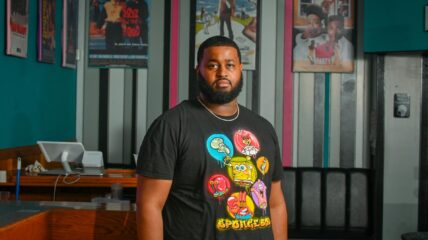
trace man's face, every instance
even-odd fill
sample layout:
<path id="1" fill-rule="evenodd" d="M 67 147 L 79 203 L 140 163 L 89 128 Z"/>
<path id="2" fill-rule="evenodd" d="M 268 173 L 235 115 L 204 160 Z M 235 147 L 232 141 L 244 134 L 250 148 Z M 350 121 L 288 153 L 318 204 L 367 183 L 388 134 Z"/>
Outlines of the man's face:
<path id="1" fill-rule="evenodd" d="M 327 28 L 327 32 L 330 40 L 337 40 L 339 37 L 340 33 L 339 22 L 337 21 L 330 21 Z"/>
<path id="2" fill-rule="evenodd" d="M 314 14 L 309 14 L 307 17 L 307 30 L 309 34 L 309 37 L 312 38 L 317 36 L 321 34 L 321 30 L 322 28 L 321 24 L 321 20 L 319 16 Z"/>
<path id="3" fill-rule="evenodd" d="M 242 65 L 239 60 L 238 53 L 235 48 L 228 46 L 213 46 L 204 50 L 202 60 L 195 70 L 197 70 L 198 82 L 201 93 L 205 96 L 208 101 L 212 103 L 222 104 L 230 102 L 238 96 L 243 84 L 241 77 L 242 73 Z"/>

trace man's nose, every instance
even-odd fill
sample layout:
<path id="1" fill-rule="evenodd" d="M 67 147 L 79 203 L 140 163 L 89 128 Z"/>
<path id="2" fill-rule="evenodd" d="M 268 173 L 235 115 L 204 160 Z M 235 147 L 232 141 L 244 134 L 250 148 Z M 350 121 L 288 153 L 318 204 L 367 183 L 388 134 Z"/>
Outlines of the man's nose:
<path id="1" fill-rule="evenodd" d="M 217 76 L 222 77 L 227 77 L 227 70 L 225 66 L 220 65 L 217 70 L 216 72 Z"/>

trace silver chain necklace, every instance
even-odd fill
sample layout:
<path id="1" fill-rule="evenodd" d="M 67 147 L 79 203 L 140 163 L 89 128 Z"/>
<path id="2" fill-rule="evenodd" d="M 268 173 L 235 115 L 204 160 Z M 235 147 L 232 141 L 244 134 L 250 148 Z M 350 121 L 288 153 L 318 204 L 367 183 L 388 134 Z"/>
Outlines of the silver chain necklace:
<path id="1" fill-rule="evenodd" d="M 239 116 L 240 112 L 240 109 L 238 103 L 237 106 L 237 111 L 233 114 L 236 114 L 236 116 L 230 119 L 228 119 L 222 118 L 217 115 L 204 104 L 198 96 L 197 99 L 202 106 L 212 115 L 218 119 L 223 121 L 227 121 L 228 122 L 236 120 Z"/>

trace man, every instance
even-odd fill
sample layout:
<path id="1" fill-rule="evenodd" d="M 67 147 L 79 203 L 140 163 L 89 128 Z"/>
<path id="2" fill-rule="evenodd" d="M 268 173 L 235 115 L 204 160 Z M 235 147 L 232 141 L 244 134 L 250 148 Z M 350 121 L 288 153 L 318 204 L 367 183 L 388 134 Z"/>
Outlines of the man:
<path id="1" fill-rule="evenodd" d="M 302 33 L 298 33 L 295 38 L 295 42 L 296 44 L 293 50 L 293 57 L 294 61 L 311 61 L 312 64 L 314 62 L 310 59 L 314 57 L 310 55 L 314 46 L 326 42 L 327 38 L 323 32 L 323 23 L 326 16 L 321 7 L 317 5 L 313 4 L 305 8 L 306 20 L 307 24 L 304 31 Z"/>
<path id="2" fill-rule="evenodd" d="M 196 70 L 200 92 L 196 101 L 185 101 L 156 119 L 148 131 L 141 147 L 137 167 L 138 179 L 137 202 L 137 227 L 140 240 L 181 239 L 185 240 L 230 239 L 287 239 L 287 213 L 280 182 L 282 175 L 282 167 L 279 148 L 275 132 L 269 122 L 237 103 L 237 97 L 242 88 L 242 68 L 240 50 L 234 41 L 222 36 L 214 36 L 203 42 L 198 49 Z"/>
<path id="3" fill-rule="evenodd" d="M 331 0 L 323 0 L 320 5 L 321 5 L 321 6 L 323 10 L 326 15 L 330 15 L 334 14 L 335 6 L 335 1 Z"/>
<path id="4" fill-rule="evenodd" d="M 224 37 L 224 25 L 225 23 L 229 34 L 229 38 L 233 40 L 234 36 L 232 27 L 231 18 L 231 17 L 235 15 L 235 0 L 221 0 L 220 3 L 219 15 L 220 21 L 220 35 Z"/>
<path id="5" fill-rule="evenodd" d="M 97 24 L 97 28 L 105 28 L 105 37 L 106 49 L 111 50 L 120 49 L 120 46 L 123 42 L 122 25 L 121 21 L 121 17 L 122 5 L 119 0 L 110 0 L 104 4 L 103 9 L 99 17 Z"/>
<path id="6" fill-rule="evenodd" d="M 320 43 L 314 48 L 313 57 L 313 64 L 336 65 L 341 65 L 345 69 L 352 69 L 353 50 L 353 46 L 349 41 L 344 35 L 344 20 L 343 16 L 337 15 L 333 15 L 328 17 L 327 29 L 326 38 L 326 42 Z"/>
<path id="7" fill-rule="evenodd" d="M 341 64 L 347 61 L 351 61 L 353 58 L 353 45 L 345 36 L 344 17 L 340 15 L 333 15 L 328 17 L 327 29 L 328 41 L 334 43 L 335 55 L 335 60 L 336 64 Z"/>

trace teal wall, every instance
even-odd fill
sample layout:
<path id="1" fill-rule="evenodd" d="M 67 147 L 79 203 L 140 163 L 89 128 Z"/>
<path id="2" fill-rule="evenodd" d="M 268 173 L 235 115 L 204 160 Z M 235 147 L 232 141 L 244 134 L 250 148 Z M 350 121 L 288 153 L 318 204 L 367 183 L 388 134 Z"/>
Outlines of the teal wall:
<path id="1" fill-rule="evenodd" d="M 38 140 L 75 140 L 76 104 L 76 70 L 61 67 L 61 37 L 62 15 L 62 0 L 57 0 L 57 14 L 55 18 L 56 24 L 56 61 L 53 65 L 37 62 L 37 43 L 36 39 L 37 31 L 37 0 L 30 0 L 28 55 L 26 59 L 5 55 L 6 38 L 5 33 L 5 21 L 6 9 L 4 0 L 0 6 L 0 47 L 4 49 L 0 54 L 0 148 L 5 148 L 30 145 L 34 144 Z"/>
<path id="2" fill-rule="evenodd" d="M 364 52 L 379 52 L 402 51 L 419 51 L 428 49 L 428 32 L 424 32 L 424 6 L 428 4 L 428 0 L 410 0 L 406 1 L 400 0 L 366 0 L 364 4 Z"/>

